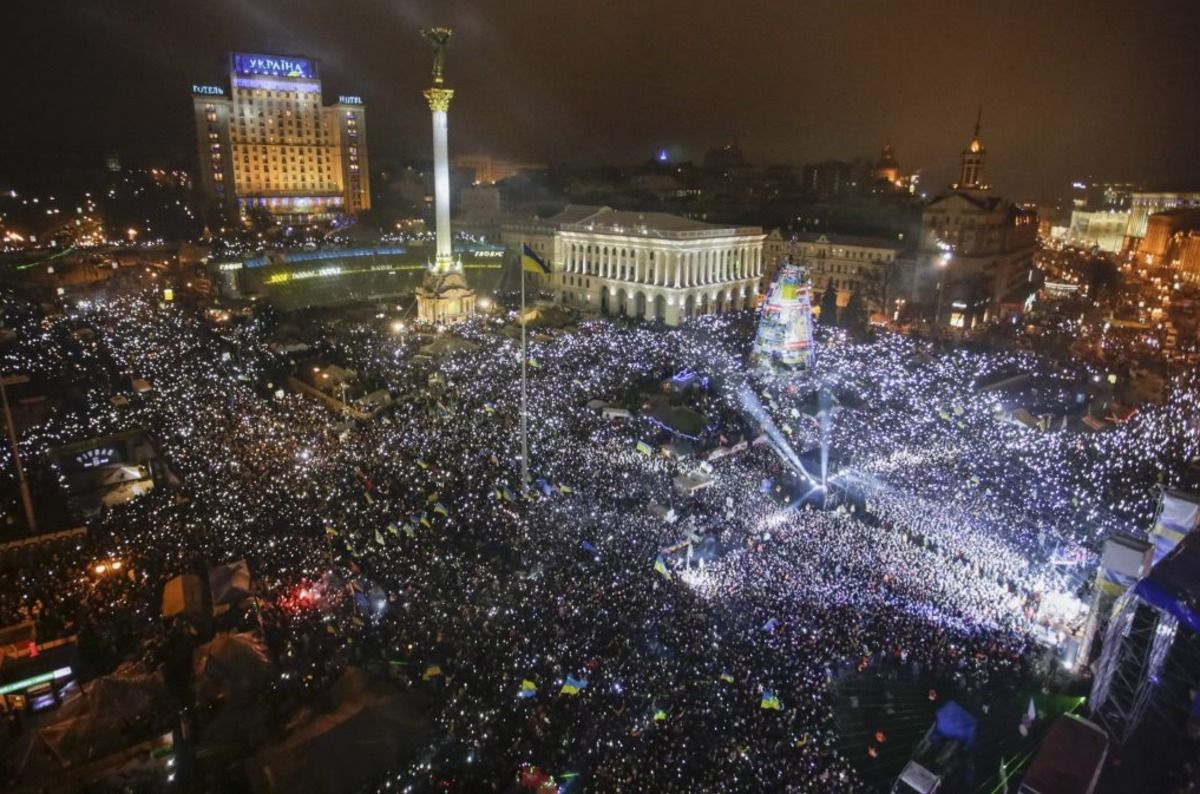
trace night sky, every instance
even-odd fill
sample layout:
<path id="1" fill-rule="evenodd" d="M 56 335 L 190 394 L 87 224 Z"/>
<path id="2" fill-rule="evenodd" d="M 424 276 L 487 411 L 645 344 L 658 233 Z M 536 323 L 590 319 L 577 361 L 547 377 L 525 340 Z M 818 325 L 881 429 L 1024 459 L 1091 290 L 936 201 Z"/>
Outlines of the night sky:
<path id="1" fill-rule="evenodd" d="M 802 163 L 833 157 L 876 156 L 883 143 L 893 143 L 902 168 L 922 167 L 927 190 L 947 181 L 982 104 L 991 182 L 1015 198 L 1046 199 L 1085 175 L 1200 187 L 1200 87 L 1196 48 L 1200 38 L 1200 2 L 1073 0 L 977 1 L 731 0 L 492 0 L 472 2 L 381 0 L 42 0 L 5 4 L 5 117 L 0 126 L 0 168 L 7 172 L 47 154 L 117 151 L 130 163 L 193 165 L 190 84 L 221 80 L 227 50 L 303 54 L 320 59 L 326 102 L 340 93 L 360 94 L 368 104 L 368 138 L 373 158 L 429 156 L 428 112 L 420 92 L 428 83 L 430 52 L 418 29 L 437 23 L 455 28 L 447 63 L 448 84 L 457 90 L 451 113 L 451 153 L 475 153 L 556 163 L 636 163 L 664 147 L 675 157 L 701 160 L 707 147 L 736 135 L 750 161 Z"/>

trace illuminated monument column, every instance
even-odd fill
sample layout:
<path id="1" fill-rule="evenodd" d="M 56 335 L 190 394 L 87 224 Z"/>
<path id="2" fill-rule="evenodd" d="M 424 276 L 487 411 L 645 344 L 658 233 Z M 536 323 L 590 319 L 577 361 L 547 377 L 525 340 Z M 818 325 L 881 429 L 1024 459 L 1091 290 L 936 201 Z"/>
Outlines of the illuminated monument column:
<path id="1" fill-rule="evenodd" d="M 446 28 L 434 28 L 423 32 L 434 48 L 433 85 L 424 92 L 432 114 L 434 159 L 435 214 L 436 224 L 436 257 L 422 285 L 417 291 L 418 320 L 423 323 L 434 325 L 463 321 L 475 313 L 475 293 L 467 287 L 460 264 L 453 259 L 449 201 L 450 195 L 448 157 L 448 110 L 454 91 L 444 86 L 445 50 L 452 31 Z"/>
<path id="2" fill-rule="evenodd" d="M 423 92 L 432 113 L 436 229 L 437 241 L 436 270 L 449 270 L 453 264 L 450 225 L 448 152 L 448 109 L 454 93 L 452 89 L 441 87 L 444 79 L 441 70 L 445 39 L 442 39 L 442 46 L 436 50 L 434 68 L 434 86 Z M 431 40 L 435 32 L 430 32 Z"/>

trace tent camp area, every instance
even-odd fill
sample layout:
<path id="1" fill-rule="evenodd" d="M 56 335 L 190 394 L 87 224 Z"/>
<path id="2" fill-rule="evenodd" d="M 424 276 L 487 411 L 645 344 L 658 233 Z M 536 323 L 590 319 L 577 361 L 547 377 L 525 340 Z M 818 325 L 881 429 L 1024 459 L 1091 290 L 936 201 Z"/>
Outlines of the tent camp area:
<path id="1" fill-rule="evenodd" d="M 327 711 L 308 711 L 294 720 L 283 737 L 264 748 L 246 762 L 246 773 L 256 793 L 285 792 L 292 794 L 346 794 L 357 790 L 366 782 L 382 774 L 419 748 L 429 738 L 432 728 L 417 696 L 402 692 L 387 682 L 372 679 L 361 668 L 347 668 L 330 693 L 334 707 Z"/>

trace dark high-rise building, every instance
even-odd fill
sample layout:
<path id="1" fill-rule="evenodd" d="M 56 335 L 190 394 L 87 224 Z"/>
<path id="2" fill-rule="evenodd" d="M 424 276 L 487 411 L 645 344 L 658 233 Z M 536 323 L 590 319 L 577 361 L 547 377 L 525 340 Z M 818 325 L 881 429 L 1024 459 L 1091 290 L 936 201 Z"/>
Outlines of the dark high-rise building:
<path id="1" fill-rule="evenodd" d="M 817 163 L 808 164 L 804 167 L 803 176 L 803 187 L 806 192 L 821 197 L 828 197 L 840 195 L 849 192 L 854 187 L 852 176 L 852 164 L 832 159 Z"/>

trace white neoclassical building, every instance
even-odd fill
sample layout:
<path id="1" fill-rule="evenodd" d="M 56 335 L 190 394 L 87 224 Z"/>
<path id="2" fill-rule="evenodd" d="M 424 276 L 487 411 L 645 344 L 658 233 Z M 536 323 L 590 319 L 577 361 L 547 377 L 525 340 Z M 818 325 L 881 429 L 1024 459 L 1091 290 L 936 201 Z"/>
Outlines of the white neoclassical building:
<path id="1" fill-rule="evenodd" d="M 762 271 L 764 233 L 760 227 L 737 227 L 706 223 L 665 213 L 620 211 L 606 207 L 571 205 L 555 216 L 537 222 L 504 227 L 503 242 L 519 250 L 522 244 L 528 244 L 550 264 L 552 272 L 546 285 L 562 303 L 612 316 L 625 316 L 662 321 L 673 327 L 688 317 L 753 308 Z"/>

